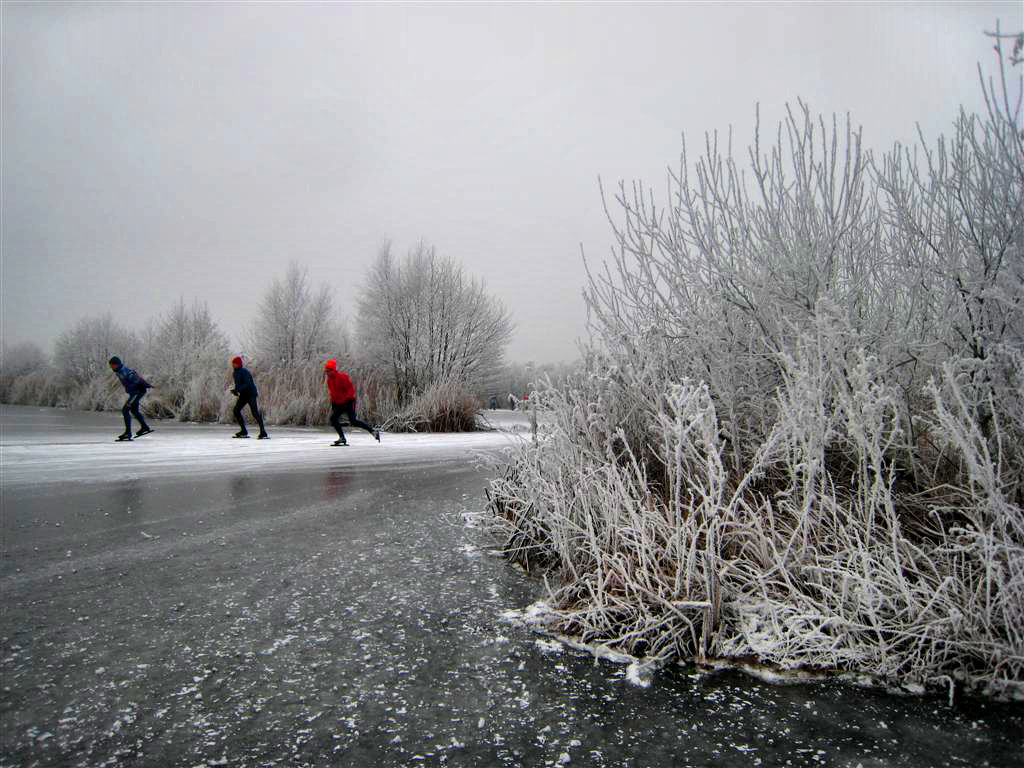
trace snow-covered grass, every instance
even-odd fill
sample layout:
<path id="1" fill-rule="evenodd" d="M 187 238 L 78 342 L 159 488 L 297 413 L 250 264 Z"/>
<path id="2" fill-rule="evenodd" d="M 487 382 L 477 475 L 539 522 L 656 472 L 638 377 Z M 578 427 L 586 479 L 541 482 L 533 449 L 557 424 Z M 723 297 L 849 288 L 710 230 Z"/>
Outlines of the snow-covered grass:
<path id="1" fill-rule="evenodd" d="M 809 358 L 801 359 L 778 392 L 778 418 L 739 478 L 727 472 L 723 431 L 707 386 L 685 381 L 671 386 L 661 399 L 662 412 L 644 411 L 641 440 L 631 437 L 612 415 L 597 408 L 618 386 L 614 376 L 564 392 L 538 442 L 512 447 L 501 474 L 490 484 L 491 525 L 507 557 L 549 577 L 547 625 L 551 630 L 655 660 L 732 658 L 790 669 L 832 669 L 866 674 L 882 682 L 948 688 L 962 683 L 995 695 L 1021 695 L 1024 658 L 1024 513 L 1007 495 L 969 415 L 953 412 L 940 397 L 933 412 L 933 435 L 964 470 L 940 488 L 916 490 L 887 452 L 898 431 L 894 391 L 877 385 L 865 360 L 826 382 L 811 372 Z"/>
<path id="2" fill-rule="evenodd" d="M 477 429 L 477 415 L 481 406 L 479 398 L 470 392 L 465 384 L 456 379 L 445 379 L 434 382 L 421 394 L 386 420 L 384 426 L 390 430 L 400 432 L 467 432 Z"/>

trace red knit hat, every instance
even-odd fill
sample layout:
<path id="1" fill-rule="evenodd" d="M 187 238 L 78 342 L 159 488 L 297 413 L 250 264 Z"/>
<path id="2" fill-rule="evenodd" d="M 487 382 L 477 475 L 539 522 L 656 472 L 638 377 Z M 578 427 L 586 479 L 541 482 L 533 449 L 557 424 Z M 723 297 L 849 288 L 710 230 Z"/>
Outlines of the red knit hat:
<path id="1" fill-rule="evenodd" d="M 337 371 L 337 362 L 333 359 L 329 359 L 325 364 L 325 369 L 333 371 Z"/>
<path id="2" fill-rule="evenodd" d="M 242 367 L 243 363 L 241 356 L 234 356 L 231 361 L 232 365 L 237 368 Z"/>

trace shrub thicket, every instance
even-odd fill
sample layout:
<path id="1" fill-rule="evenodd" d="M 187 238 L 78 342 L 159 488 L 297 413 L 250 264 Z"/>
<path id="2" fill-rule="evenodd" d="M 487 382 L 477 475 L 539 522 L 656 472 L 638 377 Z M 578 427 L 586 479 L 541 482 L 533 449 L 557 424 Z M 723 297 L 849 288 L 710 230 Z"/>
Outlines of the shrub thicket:
<path id="1" fill-rule="evenodd" d="M 385 426 L 389 431 L 404 432 L 457 432 L 472 431 L 477 428 L 476 417 L 482 406 L 479 398 L 469 390 L 465 384 L 457 379 L 446 379 L 433 382 L 422 394 L 414 398 L 385 421 Z"/>
<path id="2" fill-rule="evenodd" d="M 783 667 L 840 670 L 930 686 L 963 684 L 996 695 L 1024 692 L 1024 146 L 1019 110 L 1004 70 L 998 83 L 986 83 L 987 114 L 960 114 L 952 138 L 914 152 L 898 146 L 878 162 L 862 149 L 860 133 L 847 124 L 813 119 L 805 106 L 790 112 L 774 147 L 751 146 L 749 178 L 712 137 L 691 170 L 685 150 L 664 206 L 639 185 L 619 187 L 611 220 L 618 248 L 611 268 L 591 273 L 587 293 L 594 339 L 584 370 L 542 396 L 553 412 L 540 440 L 516 450 L 489 489 L 491 522 L 509 557 L 549 575 L 548 627 L 662 662 L 675 659 L 754 659 Z"/>

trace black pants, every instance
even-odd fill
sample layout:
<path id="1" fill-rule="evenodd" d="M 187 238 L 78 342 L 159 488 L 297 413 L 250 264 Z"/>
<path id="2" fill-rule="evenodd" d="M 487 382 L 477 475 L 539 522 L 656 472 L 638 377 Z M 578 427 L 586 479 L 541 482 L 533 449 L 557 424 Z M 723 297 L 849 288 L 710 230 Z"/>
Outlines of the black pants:
<path id="1" fill-rule="evenodd" d="M 260 430 L 260 434 L 265 434 L 266 432 L 263 420 L 258 407 L 257 396 L 245 394 L 239 396 L 233 411 L 234 416 L 243 433 L 247 432 L 245 422 L 242 413 L 244 406 L 249 405 L 253 417 L 258 425 Z"/>
<path id="2" fill-rule="evenodd" d="M 139 408 L 139 404 L 145 392 L 130 395 L 122 409 L 122 413 L 125 423 L 125 432 L 131 433 L 131 417 L 134 416 L 143 429 L 148 428 Z"/>
<path id="3" fill-rule="evenodd" d="M 344 440 L 345 438 L 341 423 L 341 415 L 346 416 L 351 426 L 361 428 L 372 434 L 374 433 L 374 428 L 356 417 L 355 410 L 356 401 L 354 399 L 343 403 L 331 403 L 331 410 L 330 423 L 336 430 L 340 439 Z"/>

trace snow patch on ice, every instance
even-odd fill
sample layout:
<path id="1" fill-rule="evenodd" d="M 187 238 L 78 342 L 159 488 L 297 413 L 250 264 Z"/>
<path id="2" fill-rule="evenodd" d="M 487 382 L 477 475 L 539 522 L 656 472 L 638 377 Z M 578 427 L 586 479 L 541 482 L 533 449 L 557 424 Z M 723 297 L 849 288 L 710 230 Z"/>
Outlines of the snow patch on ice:
<path id="1" fill-rule="evenodd" d="M 260 652 L 263 655 L 272 655 L 278 651 L 279 649 L 288 645 L 298 638 L 296 635 L 288 635 L 283 638 L 280 638 L 274 641 L 270 648 Z"/>
<path id="2" fill-rule="evenodd" d="M 649 666 L 640 661 L 634 661 L 627 666 L 625 674 L 625 679 L 632 684 L 641 687 L 646 688 L 650 686 L 651 682 L 651 671 Z"/>
<path id="3" fill-rule="evenodd" d="M 563 645 L 557 641 L 554 640 L 538 639 L 535 642 L 536 646 L 541 649 L 542 652 L 547 653 L 561 653 L 564 649 Z"/>
<path id="4" fill-rule="evenodd" d="M 501 620 L 509 623 L 526 625 L 532 628 L 542 627 L 557 615 L 545 601 L 538 601 L 520 610 L 513 609 L 504 611 L 500 616 Z"/>

